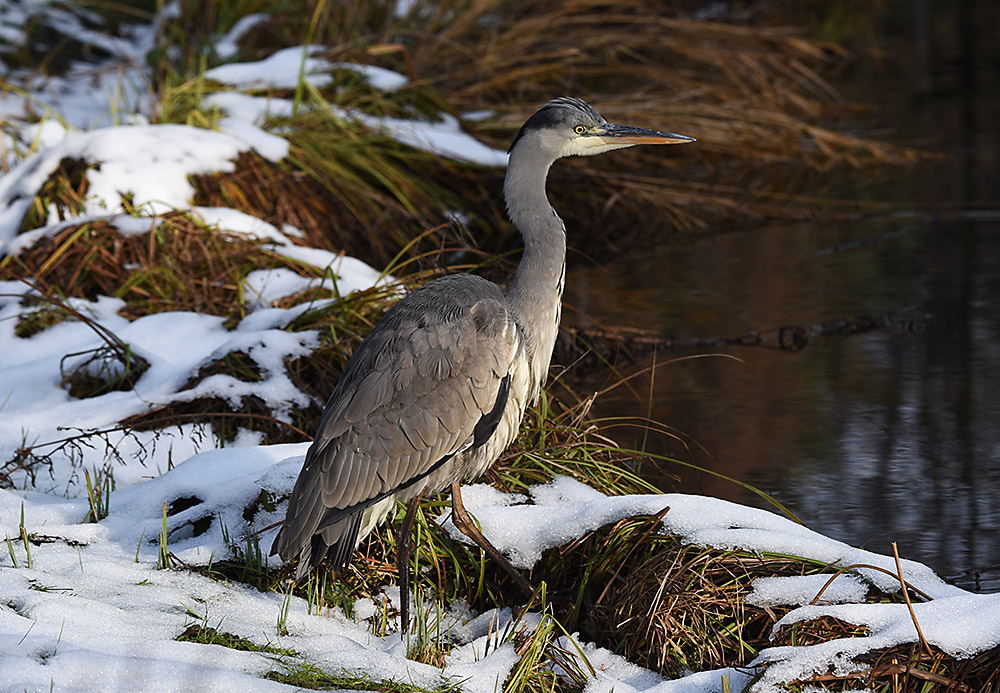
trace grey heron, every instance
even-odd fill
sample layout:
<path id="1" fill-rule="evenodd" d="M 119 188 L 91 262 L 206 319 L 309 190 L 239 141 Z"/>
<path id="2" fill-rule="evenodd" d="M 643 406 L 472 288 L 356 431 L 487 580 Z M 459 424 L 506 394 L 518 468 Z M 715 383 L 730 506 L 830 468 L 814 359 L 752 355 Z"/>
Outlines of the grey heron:
<path id="1" fill-rule="evenodd" d="M 442 277 L 408 294 L 385 315 L 352 355 L 330 397 L 288 504 L 286 517 L 270 550 L 286 561 L 299 558 L 294 578 L 298 581 L 325 559 L 334 570 L 348 563 L 358 542 L 391 512 L 397 501 L 412 501 L 399 534 L 398 559 L 401 599 L 401 630 L 407 629 L 410 532 L 419 497 L 451 486 L 454 524 L 502 565 L 530 596 L 532 586 L 482 535 L 462 504 L 459 483 L 482 475 L 515 438 L 526 407 L 537 400 L 548 369 L 560 321 L 566 254 L 566 228 L 545 194 L 547 174 L 555 159 L 573 155 L 592 155 L 641 144 L 671 144 L 695 141 L 682 135 L 608 123 L 594 108 L 577 98 L 563 97 L 547 102 L 526 121 L 511 144 L 503 191 L 509 216 L 522 235 L 525 250 L 507 291 L 480 277 L 464 273 Z"/>

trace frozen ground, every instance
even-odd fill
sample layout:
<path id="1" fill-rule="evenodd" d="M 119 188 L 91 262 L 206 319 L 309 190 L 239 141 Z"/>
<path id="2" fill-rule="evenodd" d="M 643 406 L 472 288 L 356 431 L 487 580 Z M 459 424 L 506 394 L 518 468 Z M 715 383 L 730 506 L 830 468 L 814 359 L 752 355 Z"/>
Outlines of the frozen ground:
<path id="1" fill-rule="evenodd" d="M 301 308 L 276 309 L 270 303 L 316 282 L 286 269 L 254 272 L 246 279 L 247 317 L 230 330 L 216 316 L 166 312 L 129 322 L 118 315 L 119 299 L 72 300 L 73 306 L 119 336 L 151 364 L 133 390 L 77 401 L 60 386 L 60 365 L 100 346 L 100 337 L 83 323 L 67 321 L 22 340 L 13 331 L 32 289 L 12 281 L 0 286 L 0 461 L 8 461 L 26 442 L 52 454 L 52 473 L 0 492 L 0 533 L 11 539 L 0 553 L 0 690 L 290 690 L 261 676 L 293 661 L 431 688 L 456 682 L 464 692 L 499 689 L 517 659 L 509 639 L 510 612 L 474 614 L 458 603 L 442 618 L 459 645 L 440 668 L 409 661 L 399 635 L 376 636 L 365 617 L 377 609 L 372 602 L 355 604 L 356 621 L 336 609 L 321 616 L 309 614 L 304 601 L 210 580 L 192 572 L 155 569 L 165 504 L 177 510 L 166 520 L 169 549 L 193 566 L 229 557 L 246 536 L 278 520 L 282 507 L 245 521 L 243 511 L 265 490 L 279 495 L 290 491 L 306 446 L 262 446 L 248 433 L 223 450 L 195 427 L 154 433 L 111 433 L 94 446 L 58 446 L 80 431 L 112 428 L 121 419 L 179 399 L 210 395 L 234 399 L 253 394 L 280 411 L 305 399 L 283 372 L 284 358 L 311 352 L 316 335 L 282 330 Z M 156 28 L 136 26 L 128 39 L 101 43 L 114 57 L 101 64 L 74 66 L 71 77 L 51 78 L 8 70 L 2 79 L 26 91 L 0 94 L 8 172 L 0 181 L 0 253 L 17 253 L 39 237 L 85 219 L 109 218 L 123 234 L 144 232 L 165 209 L 191 209 L 213 226 L 266 239 L 276 250 L 331 271 L 341 294 L 373 285 L 380 273 L 356 260 L 294 245 L 288 237 L 296 233 L 228 209 L 192 209 L 189 173 L 231 170 L 237 153 L 250 149 L 278 161 L 288 149 L 280 134 L 261 130 L 264 114 L 286 112 L 290 102 L 241 93 L 245 87 L 294 85 L 300 74 L 323 85 L 334 67 L 312 49 L 288 48 L 257 64 L 217 66 L 206 76 L 232 88 L 210 97 L 228 113 L 218 132 L 182 126 L 150 125 L 140 65 Z M 792 554 L 840 565 L 866 563 L 895 572 L 893 559 L 849 547 L 767 512 L 704 497 L 671 494 L 610 498 L 566 477 L 514 498 L 480 484 L 467 489 L 465 500 L 489 537 L 522 568 L 532 567 L 543 551 L 620 518 L 669 508 L 663 529 L 704 545 Z M 767 649 L 758 661 L 769 665 L 756 688 L 765 690 L 785 680 L 850 668 L 852 657 L 871 648 L 916 640 L 915 628 L 905 605 L 856 605 L 864 590 L 858 578 L 840 576 L 824 594 L 831 604 L 799 607 L 781 621 L 787 623 L 827 614 L 868 627 L 871 635 L 808 647 Z M 927 641 L 952 654 L 970 655 L 1000 644 L 1000 595 L 975 595 L 945 584 L 924 565 L 903 561 L 906 579 L 934 599 L 913 607 Z M 587 690 L 703 692 L 741 689 L 755 670 L 702 672 L 669 682 L 604 650 L 582 642 L 580 648 L 596 671 Z M 102 163 L 89 173 L 92 196 L 81 219 L 51 223 L 29 233 L 15 235 L 32 196 L 66 155 Z M 404 141 L 445 156 L 502 166 L 506 157 L 463 133 L 456 122 L 381 121 L 346 112 Z M 219 374 L 186 391 L 178 390 L 200 364 L 237 348 L 249 354 L 265 377 L 252 384 Z M 803 605 L 813 599 L 826 577 L 760 579 L 751 598 L 761 604 Z M 282 657 L 175 640 L 192 623 L 297 652 Z M 118 489 L 110 494 L 108 517 L 96 524 L 83 522 L 88 510 L 80 475 L 107 469 L 111 448 L 122 458 L 111 462 Z M 49 5 L 37 0 L 0 7 L 0 32 L 15 37 L 32 9 Z M 406 78 L 372 66 L 349 66 L 381 89 L 398 89 Z M 240 29 L 262 20 L 257 16 L 219 39 L 219 55 L 231 55 Z M 896 589 L 895 580 L 878 571 L 862 569 L 859 574 L 885 590 Z M 148 218 L 123 215 L 123 190 Z M 31 546 L 30 562 L 20 537 L 22 528 L 41 542 Z M 274 529 L 260 535 L 261 546 L 270 546 Z M 72 17 L 52 16 L 76 32 Z"/>

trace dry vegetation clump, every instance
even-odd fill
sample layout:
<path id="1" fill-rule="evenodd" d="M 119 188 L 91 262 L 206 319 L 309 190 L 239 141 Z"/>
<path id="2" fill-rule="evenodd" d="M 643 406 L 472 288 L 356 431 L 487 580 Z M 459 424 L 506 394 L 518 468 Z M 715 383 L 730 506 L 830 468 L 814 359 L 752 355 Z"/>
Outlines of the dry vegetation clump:
<path id="1" fill-rule="evenodd" d="M 61 384 L 71 396 L 79 399 L 95 397 L 114 391 L 128 391 L 134 388 L 139 379 L 149 368 L 148 362 L 132 352 L 128 345 L 111 338 L 106 344 L 92 350 L 76 354 L 68 354 L 61 366 L 62 373 Z M 72 357 L 77 357 L 75 362 L 71 362 Z"/>
<path id="2" fill-rule="evenodd" d="M 790 691 L 815 690 L 846 691 L 861 688 L 888 693 L 925 693 L 929 691 L 951 691 L 965 693 L 995 693 L 1000 690 L 1000 647 L 995 647 L 971 657 L 961 659 L 946 653 L 935 647 L 917 642 L 901 644 L 893 647 L 873 649 L 854 658 L 859 665 L 856 670 L 845 673 L 830 672 L 798 681 L 789 681 L 786 685 Z M 842 638 L 858 637 L 866 634 L 865 628 L 827 617 L 782 628 L 775 635 L 773 644 L 777 646 L 788 645 L 804 646 Z"/>
<path id="3" fill-rule="evenodd" d="M 223 316 L 235 321 L 244 314 L 242 282 L 251 270 L 287 266 L 305 275 L 320 276 L 321 270 L 293 261 L 265 247 L 257 240 L 207 227 L 185 212 L 174 212 L 148 219 L 149 232 L 124 234 L 116 227 L 114 220 L 97 220 L 68 227 L 51 236 L 43 236 L 16 256 L 9 255 L 0 260 L 0 279 L 27 278 L 42 295 L 86 298 L 92 300 L 101 295 L 122 298 L 126 303 L 121 312 L 125 317 L 134 318 L 161 312 L 183 310 Z"/>
<path id="4" fill-rule="evenodd" d="M 406 16 L 394 15 L 395 3 L 316 3 L 307 32 L 308 42 L 330 46 L 327 59 L 380 65 L 409 76 L 410 84 L 386 94 L 373 89 L 351 71 L 337 71 L 332 86 L 293 94 L 305 106 L 293 120 L 275 124 L 285 128 L 294 148 L 287 164 L 317 186 L 303 206 L 310 228 L 334 234 L 336 245 L 373 263 L 390 255 L 422 230 L 442 224 L 442 210 L 457 210 L 470 217 L 471 243 L 493 253 L 509 231 L 499 205 L 502 170 L 484 171 L 417 152 L 331 115 L 329 107 L 373 115 L 435 120 L 440 112 L 457 116 L 479 110 L 493 116 L 462 121 L 466 131 L 503 150 L 520 124 L 541 103 L 564 92 L 588 99 L 610 118 L 697 136 L 696 147 L 627 152 L 596 162 L 584 158 L 561 164 L 551 196 L 573 232 L 573 243 L 591 253 L 645 244 L 663 232 L 718 230 L 770 218 L 847 217 L 859 213 L 859 202 L 805 196 L 807 186 L 854 169 L 913 164 L 922 155 L 838 129 L 846 117 L 858 115 L 857 107 L 846 103 L 823 76 L 854 57 L 838 44 L 813 38 L 769 13 L 758 13 L 754 26 L 741 25 L 737 14 L 719 22 L 696 19 L 676 7 L 653 10 L 640 0 L 627 0 L 612 9 L 599 0 L 547 3 L 454 1 L 415 4 Z M 269 21 L 256 25 L 241 41 L 241 59 L 256 59 L 303 41 L 303 8 L 277 4 Z M 205 17 L 220 18 L 212 3 L 184 3 L 179 24 L 204 33 Z M 256 201 L 247 200 L 264 213 L 279 197 Z M 294 96 L 271 90 L 269 96 Z"/>
<path id="5" fill-rule="evenodd" d="M 65 158 L 61 161 L 57 170 L 41 187 L 26 212 L 19 229 L 20 233 L 38 228 L 51 222 L 50 212 L 54 211 L 59 222 L 82 215 L 89 185 L 86 172 L 92 167 L 88 162 L 78 159 Z"/>
<path id="6" fill-rule="evenodd" d="M 883 691 L 927 691 L 931 690 L 954 691 L 965 693 L 997 693 L 1000 689 L 1000 647 L 996 647 L 967 659 L 959 659 L 933 648 L 929 653 L 916 645 L 902 645 L 892 648 L 872 651 L 858 657 L 858 661 L 864 662 L 872 666 L 869 672 L 861 672 L 855 677 L 844 677 L 840 680 L 803 682 L 822 688 L 841 690 L 860 682 L 867 688 Z"/>
<path id="7" fill-rule="evenodd" d="M 233 172 L 192 175 L 196 205 L 229 207 L 263 219 L 280 229 L 287 224 L 301 231 L 302 241 L 310 246 L 348 254 L 381 269 L 402 261 L 414 261 L 409 270 L 442 267 L 451 252 L 474 245 L 473 236 L 484 242 L 493 228 L 501 226 L 499 208 L 490 212 L 494 217 L 487 225 L 479 217 L 467 216 L 461 224 L 444 212 L 465 208 L 461 198 L 485 199 L 487 182 L 497 178 L 497 174 L 480 168 L 459 165 L 398 144 L 383 135 L 319 112 L 287 122 L 291 150 L 287 159 L 275 164 L 252 152 L 239 155 Z"/>
<path id="8" fill-rule="evenodd" d="M 578 628 L 589 638 L 639 664 L 672 678 L 688 671 L 702 671 L 749 665 L 764 648 L 785 646 L 800 647 L 869 635 L 866 628 L 830 616 L 784 626 L 773 633 L 773 625 L 794 607 L 760 606 L 745 601 L 756 578 L 832 573 L 831 566 L 797 557 L 717 549 L 684 543 L 679 537 L 661 533 L 660 517 L 632 517 L 592 532 L 572 543 L 549 551 L 532 575 L 547 581 L 550 593 L 562 598 L 560 619 L 568 630 Z M 837 691 L 863 687 L 892 693 L 940 690 L 993 693 L 1000 690 L 1000 647 L 963 659 L 918 642 L 877 649 L 856 657 L 858 670 L 847 673 L 831 673 L 787 684 L 794 692 L 810 685 Z M 903 604 L 902 594 L 883 592 L 872 586 L 865 602 Z"/>
<path id="9" fill-rule="evenodd" d="M 27 296 L 22 299 L 22 306 L 32 309 L 28 312 L 21 314 L 14 328 L 15 335 L 20 338 L 26 339 L 46 329 L 62 322 L 72 315 L 57 305 L 50 304 L 34 296 Z"/>
<path id="10" fill-rule="evenodd" d="M 293 443 L 311 440 L 311 435 L 306 432 L 322 411 L 317 405 L 304 408 L 292 407 L 290 414 L 290 421 L 277 417 L 267 403 L 254 395 L 242 396 L 235 405 L 225 398 L 211 396 L 170 403 L 124 419 L 120 424 L 134 431 L 154 431 L 191 424 L 204 424 L 210 429 L 216 441 L 231 443 L 240 431 L 250 431 L 262 434 L 265 444 Z"/>
<path id="11" fill-rule="evenodd" d="M 837 131 L 831 127 L 851 110 L 820 74 L 848 57 L 843 49 L 786 27 L 745 26 L 651 13 L 647 2 L 625 2 L 608 13 L 606 4 L 590 0 L 554 4 L 518 3 L 474 3 L 456 17 L 441 7 L 441 30 L 426 33 L 411 49 L 414 68 L 461 109 L 497 108 L 505 115 L 477 131 L 501 146 L 535 105 L 556 93 L 573 93 L 592 101 L 607 117 L 697 136 L 697 145 L 666 152 L 655 150 L 628 152 L 607 160 L 570 162 L 571 173 L 559 173 L 561 185 L 553 186 L 552 199 L 566 217 L 581 246 L 619 248 L 648 241 L 663 232 L 714 229 L 769 217 L 798 217 L 819 213 L 844 214 L 852 207 L 795 198 L 803 183 L 834 167 L 876 166 L 914 162 L 916 154 Z M 476 45 L 476 60 L 455 50 L 460 45 Z M 512 112 L 509 103 L 524 104 Z"/>
<path id="12" fill-rule="evenodd" d="M 603 425 L 588 418 L 591 399 L 579 401 L 572 405 L 566 403 L 577 399 L 570 391 L 566 397 L 556 397 L 551 390 L 544 393 L 537 409 L 526 411 L 519 436 L 504 455 L 487 471 L 486 478 L 492 486 L 509 493 L 525 492 L 533 485 L 549 482 L 557 476 L 569 476 L 610 495 L 660 493 L 659 489 L 642 477 L 640 468 L 648 461 L 643 453 L 622 448 L 615 440 L 609 437 Z"/>
<path id="13" fill-rule="evenodd" d="M 670 677 L 685 672 L 749 665 L 763 647 L 769 646 L 768 636 L 774 623 L 789 609 L 763 608 L 744 602 L 755 578 L 823 573 L 827 565 L 798 558 L 710 548 L 684 543 L 678 536 L 661 533 L 662 515 L 654 517 L 631 517 L 591 533 L 570 544 L 552 550 L 544 557 L 542 572 L 549 577 L 551 589 L 558 594 L 563 586 L 572 592 L 566 615 L 567 628 L 578 627 L 600 644 L 615 651 L 632 661 Z"/>

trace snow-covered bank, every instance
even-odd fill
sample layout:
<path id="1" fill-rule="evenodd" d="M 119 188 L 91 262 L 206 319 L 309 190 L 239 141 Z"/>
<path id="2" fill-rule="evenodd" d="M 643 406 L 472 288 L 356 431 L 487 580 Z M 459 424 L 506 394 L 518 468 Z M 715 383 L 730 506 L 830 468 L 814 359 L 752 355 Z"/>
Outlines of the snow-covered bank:
<path id="1" fill-rule="evenodd" d="M 284 49 L 259 62 L 220 66 L 204 73 L 220 89 L 203 102 L 225 111 L 218 130 L 148 123 L 155 104 L 144 102 L 142 57 L 151 47 L 153 28 L 143 28 L 104 46 L 114 57 L 100 65 L 79 65 L 68 78 L 12 73 L 4 77 L 54 109 L 38 122 L 15 90 L 2 94 L 8 171 L 0 181 L 0 253 L 16 254 L 72 226 L 105 219 L 124 236 L 149 233 L 171 209 L 189 212 L 210 227 L 258 239 L 275 252 L 318 269 L 323 280 L 285 268 L 254 270 L 242 283 L 245 317 L 230 326 L 219 316 L 175 311 L 126 320 L 119 298 L 66 299 L 91 325 L 70 318 L 26 337 L 16 335 L 18 321 L 41 308 L 36 289 L 14 280 L 0 285 L 0 464 L 15 459 L 26 446 L 52 457 L 33 485 L 23 471 L 11 477 L 16 489 L 0 489 L 0 532 L 10 540 L 0 560 L 0 690 L 107 690 L 290 689 L 264 676 L 296 662 L 429 688 L 455 684 L 464 691 L 498 691 L 518 659 L 507 634 L 510 610 L 476 614 L 461 604 L 450 605 L 444 627 L 457 643 L 441 668 L 410 661 L 398 634 L 380 635 L 362 616 L 375 614 L 374 601 L 355 605 L 353 619 L 338 608 L 312 615 L 305 600 L 220 582 L 187 570 L 156 570 L 163 521 L 169 551 L 194 567 L 231 557 L 254 531 L 262 547 L 269 546 L 284 506 L 268 510 L 254 504 L 264 490 L 274 499 L 288 495 L 306 447 L 262 445 L 254 434 L 243 433 L 226 445 L 192 425 L 139 433 L 116 430 L 121 419 L 200 396 L 233 402 L 254 396 L 279 417 L 310 400 L 286 376 L 286 360 L 311 353 L 318 335 L 284 329 L 308 306 L 276 307 L 273 302 L 313 287 L 329 290 L 329 300 L 379 283 L 380 272 L 355 259 L 297 243 L 302 234 L 231 209 L 194 207 L 191 174 L 232 171 L 237 155 L 250 151 L 279 162 L 289 150 L 281 132 L 265 131 L 265 117 L 292 113 L 292 99 L 260 95 L 260 90 L 292 88 L 303 78 L 317 87 L 331 85 L 334 70 L 356 70 L 374 89 L 398 90 L 407 78 L 381 69 L 326 61 L 321 47 Z M 545 550 L 624 517 L 668 510 L 662 530 L 706 546 L 799 555 L 836 566 L 864 563 L 895 572 L 894 560 L 842 544 L 775 515 L 709 498 L 676 494 L 609 497 L 569 478 L 559 478 L 520 497 L 481 485 L 469 487 L 465 500 L 488 536 L 522 568 L 532 567 Z M 854 657 L 873 648 L 916 641 L 914 622 L 904 605 L 859 605 L 866 582 L 842 576 L 825 595 L 833 604 L 797 608 L 780 621 L 787 624 L 826 615 L 867 627 L 869 636 L 805 647 L 775 647 L 762 652 L 759 691 L 816 673 L 851 670 Z M 961 657 L 1000 645 L 1000 602 L 996 595 L 973 595 L 946 584 L 923 565 L 903 561 L 905 579 L 934 599 L 913 607 L 928 643 Z M 670 682 L 591 644 L 578 644 L 595 671 L 588 690 L 712 692 L 742 688 L 759 670 L 705 671 Z M 77 399 L 62 385 L 63 372 L 104 343 L 94 326 L 114 334 L 150 365 L 132 389 Z M 506 155 L 471 138 L 453 118 L 404 120 L 335 111 L 432 153 L 486 165 L 503 165 Z M 41 226 L 19 234 L 26 211 L 47 179 L 68 158 L 88 162 L 86 203 L 79 215 L 65 220 L 54 208 Z M 757 584 L 753 597 L 760 604 L 806 605 L 827 579 L 773 578 Z M 195 623 L 296 653 L 249 652 L 175 639 Z M 205 364 L 236 350 L 247 355 L 262 377 L 249 382 L 221 372 L 184 390 L 190 376 Z M 108 516 L 96 524 L 83 522 L 89 510 L 80 476 L 83 470 L 113 474 L 117 489 L 108 495 Z M 855 573 L 886 591 L 898 589 L 893 577 L 863 567 Z M 59 440 L 90 430 L 108 433 L 75 446 L 60 447 Z M 144 105 L 115 114 L 112 101 L 119 92 Z M 234 55 L 232 32 L 220 38 L 220 55 Z M 3 13 L 4 29 L 17 18 Z M 116 92 L 109 74 L 122 80 Z M 437 520 L 450 532 L 447 515 Z M 382 598 L 399 597 L 391 587 Z"/>
<path id="2" fill-rule="evenodd" d="M 237 684 L 251 691 L 277 689 L 279 684 L 258 678 L 293 658 L 174 641 L 189 625 L 203 623 L 257 643 L 291 649 L 301 658 L 328 671 L 370 675 L 432 688 L 460 678 L 465 691 L 492 691 L 505 680 L 517 658 L 498 641 L 509 621 L 509 611 L 477 615 L 455 604 L 444 619 L 458 644 L 442 670 L 408 660 L 399 634 L 375 636 L 369 622 L 352 620 L 336 608 L 321 615 L 311 614 L 305 600 L 260 592 L 237 584 L 222 584 L 191 572 L 156 569 L 164 508 L 184 507 L 166 518 L 168 549 L 190 566 L 231 558 L 250 532 L 258 532 L 261 546 L 269 546 L 276 529 L 261 531 L 280 517 L 283 508 L 257 512 L 249 523 L 244 519 L 263 489 L 277 498 L 290 493 L 307 445 L 235 447 L 199 453 L 158 477 L 110 494 L 109 515 L 99 523 L 81 523 L 88 510 L 86 501 L 33 491 L 0 490 L 0 532 L 11 538 L 16 570 L 9 555 L 0 559 L 0 583 L 6 604 L 0 611 L 0 647 L 5 663 L 0 683 L 4 690 L 38 688 L 51 680 L 70 688 L 191 690 L 192 682 Z M 609 497 L 566 477 L 531 489 L 531 497 L 507 496 L 487 486 L 469 486 L 464 499 L 488 536 L 524 568 L 531 567 L 545 549 L 562 544 L 593 528 L 636 514 L 654 514 L 669 505 L 662 528 L 699 544 L 797 555 L 838 565 L 864 563 L 894 570 L 893 560 L 836 542 L 772 513 L 706 497 L 675 494 Z M 778 647 L 764 650 L 758 663 L 767 665 L 757 689 L 834 670 L 858 669 L 852 658 L 869 650 L 914 641 L 917 636 L 906 605 L 830 604 L 800 607 L 783 618 L 779 625 L 829 615 L 870 628 L 870 635 L 803 647 Z M 1000 595 L 975 595 L 947 585 L 921 564 L 904 562 L 906 581 L 935 599 L 913 606 L 927 642 L 951 654 L 967 656 L 1000 644 Z M 721 691 L 722 673 L 705 672 L 669 682 L 602 649 L 584 644 L 580 648 L 599 672 L 592 690 Z M 803 591 L 799 578 L 770 578 L 759 599 L 772 603 L 804 603 L 816 595 L 820 582 Z M 19 537 L 22 512 L 25 531 L 44 540 L 31 548 L 31 569 Z M 739 689 L 757 668 L 725 672 L 730 688 Z M 883 583 L 890 580 L 880 572 L 861 569 L 866 578 Z M 368 614 L 359 605 L 354 618 Z"/>

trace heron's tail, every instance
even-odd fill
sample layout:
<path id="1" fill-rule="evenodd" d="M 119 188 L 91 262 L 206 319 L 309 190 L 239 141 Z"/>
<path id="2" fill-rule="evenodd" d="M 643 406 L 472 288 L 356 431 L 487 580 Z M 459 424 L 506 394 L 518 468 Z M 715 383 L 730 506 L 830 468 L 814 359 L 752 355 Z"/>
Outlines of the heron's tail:
<path id="1" fill-rule="evenodd" d="M 270 555 L 278 554 L 285 562 L 298 557 L 294 580 L 298 582 L 302 581 L 310 571 L 325 561 L 330 568 L 338 570 L 349 562 L 357 543 L 363 512 L 357 512 L 296 541 L 291 539 L 294 535 L 287 524 L 282 526 L 272 545 Z"/>

